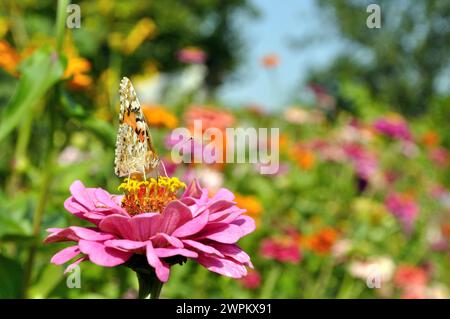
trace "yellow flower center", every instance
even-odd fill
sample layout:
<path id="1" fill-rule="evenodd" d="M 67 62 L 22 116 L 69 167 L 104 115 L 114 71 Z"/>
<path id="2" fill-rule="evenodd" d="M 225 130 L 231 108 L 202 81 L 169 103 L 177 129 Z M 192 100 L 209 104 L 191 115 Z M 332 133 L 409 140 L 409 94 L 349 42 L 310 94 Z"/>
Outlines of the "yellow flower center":
<path id="1" fill-rule="evenodd" d="M 169 202 L 177 198 L 177 192 L 181 189 L 186 188 L 185 184 L 175 177 L 159 177 L 144 181 L 140 181 L 132 178 L 130 179 L 126 178 L 122 184 L 118 188 L 118 190 L 123 190 L 125 194 L 122 200 L 122 206 L 130 215 L 134 215 L 147 212 L 157 212 L 161 213 Z"/>

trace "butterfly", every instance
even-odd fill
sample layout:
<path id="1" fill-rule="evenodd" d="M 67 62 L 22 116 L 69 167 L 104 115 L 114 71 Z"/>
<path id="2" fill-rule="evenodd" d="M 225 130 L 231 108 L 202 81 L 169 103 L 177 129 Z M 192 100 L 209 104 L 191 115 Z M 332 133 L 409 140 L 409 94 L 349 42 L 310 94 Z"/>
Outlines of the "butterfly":
<path id="1" fill-rule="evenodd" d="M 120 177 L 129 176 L 127 177 L 136 176 L 146 178 L 146 174 L 151 172 L 156 169 L 160 162 L 154 147 L 147 123 L 144 116 L 134 88 L 131 82 L 127 77 L 123 77 L 120 83 L 119 91 L 120 99 L 119 125 L 116 143 L 115 154 L 115 174 Z"/>

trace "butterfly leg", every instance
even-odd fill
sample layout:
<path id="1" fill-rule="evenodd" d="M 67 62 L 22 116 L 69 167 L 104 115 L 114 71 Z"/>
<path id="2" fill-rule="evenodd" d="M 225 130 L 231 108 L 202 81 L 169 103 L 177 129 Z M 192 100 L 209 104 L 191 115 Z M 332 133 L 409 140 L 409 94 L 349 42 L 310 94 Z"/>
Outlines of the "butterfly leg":
<path id="1" fill-rule="evenodd" d="M 146 177 L 145 166 L 143 166 L 143 169 L 144 181 L 146 181 Z"/>

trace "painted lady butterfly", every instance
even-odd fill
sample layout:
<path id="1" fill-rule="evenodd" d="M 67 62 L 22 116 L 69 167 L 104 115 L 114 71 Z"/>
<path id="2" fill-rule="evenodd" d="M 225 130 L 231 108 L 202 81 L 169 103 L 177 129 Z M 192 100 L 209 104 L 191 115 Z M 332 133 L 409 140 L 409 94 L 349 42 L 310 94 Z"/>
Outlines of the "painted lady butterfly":
<path id="1" fill-rule="evenodd" d="M 116 143 L 115 156 L 115 174 L 120 177 L 127 176 L 137 176 L 146 178 L 146 174 L 151 172 L 159 165 L 160 161 L 155 150 L 148 127 L 135 91 L 131 82 L 128 78 L 123 77 L 120 83 L 120 87 L 119 91 L 120 97 L 120 103 L 119 126 Z"/>

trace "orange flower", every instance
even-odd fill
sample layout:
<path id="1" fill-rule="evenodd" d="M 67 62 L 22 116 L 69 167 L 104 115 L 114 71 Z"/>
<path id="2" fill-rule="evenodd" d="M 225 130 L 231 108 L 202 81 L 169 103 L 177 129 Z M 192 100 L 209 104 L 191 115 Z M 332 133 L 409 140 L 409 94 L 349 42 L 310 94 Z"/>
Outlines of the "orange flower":
<path id="1" fill-rule="evenodd" d="M 450 238 L 450 223 L 445 223 L 441 225 L 441 229 L 443 234 L 444 234 L 445 237 Z"/>
<path id="2" fill-rule="evenodd" d="M 307 148 L 305 148 L 300 145 L 296 145 L 291 149 L 290 154 L 291 159 L 297 163 L 299 167 L 305 170 L 309 170 L 314 166 L 315 160 L 315 156 L 313 152 Z"/>
<path id="3" fill-rule="evenodd" d="M 305 246 L 318 254 L 326 254 L 330 252 L 334 244 L 338 238 L 338 233 L 334 228 L 327 227 L 315 234 L 305 238 L 304 241 Z"/>
<path id="4" fill-rule="evenodd" d="M 166 107 L 158 105 L 143 105 L 142 107 L 144 115 L 146 119 L 149 126 L 164 127 L 171 129 L 174 129 L 178 124 L 178 120 L 174 114 L 168 111 Z"/>
<path id="5" fill-rule="evenodd" d="M 278 66 L 279 62 L 279 58 L 277 54 L 271 53 L 273 54 L 270 54 L 263 56 L 262 61 L 263 66 L 267 68 L 273 68 Z"/>
<path id="6" fill-rule="evenodd" d="M 247 209 L 246 214 L 255 219 L 257 223 L 258 225 L 260 221 L 260 217 L 263 210 L 263 208 L 259 200 L 255 196 L 249 195 L 248 196 L 242 195 L 237 194 L 234 201 L 236 202 L 238 207 L 240 208 Z"/>
<path id="7" fill-rule="evenodd" d="M 422 143 L 427 147 L 431 147 L 439 145 L 440 139 L 439 134 L 436 132 L 431 130 L 431 131 L 426 132 L 422 137 Z"/>
<path id="8" fill-rule="evenodd" d="M 67 67 L 64 74 L 64 78 L 68 78 L 70 79 L 68 83 L 69 87 L 74 90 L 83 90 L 88 88 L 92 83 L 92 79 L 89 75 L 85 74 L 91 70 L 91 66 L 90 62 L 86 59 L 81 57 L 76 56 L 72 56 L 68 55 L 68 62 Z"/>
<path id="9" fill-rule="evenodd" d="M 427 284 L 428 280 L 428 276 L 426 271 L 422 268 L 416 266 L 410 265 L 400 265 L 397 269 L 394 278 L 394 282 L 397 286 L 401 287 L 416 286 L 423 286 Z"/>
<path id="10" fill-rule="evenodd" d="M 218 139 L 218 137 L 214 135 L 211 138 L 211 142 L 221 143 L 223 155 L 224 160 L 226 157 L 227 146 L 226 133 L 226 128 L 232 128 L 235 122 L 235 118 L 232 113 L 225 110 L 221 110 L 216 108 L 202 106 L 192 105 L 186 112 L 184 116 L 187 128 L 194 134 L 194 121 L 201 120 L 202 135 L 208 128 L 215 128 L 219 129 L 222 133 L 222 140 Z M 225 163 L 216 163 L 211 165 L 217 169 L 221 170 L 225 167 Z"/>
<path id="11" fill-rule="evenodd" d="M 2 68 L 12 75 L 17 76 L 16 68 L 18 64 L 20 61 L 20 57 L 16 50 L 9 43 L 4 40 L 0 40 L 0 68 Z"/>
<path id="12" fill-rule="evenodd" d="M 203 133 L 206 129 L 211 128 L 220 128 L 223 132 L 227 128 L 232 127 L 235 121 L 234 116 L 230 112 L 209 107 L 200 106 L 192 105 L 185 114 L 185 120 L 187 124 L 188 128 L 193 129 L 195 120 L 202 120 L 202 125 Z"/>
<path id="13" fill-rule="evenodd" d="M 281 151 L 287 153 L 289 152 L 290 140 L 289 136 L 285 133 L 281 133 L 279 137 L 279 146 Z"/>

